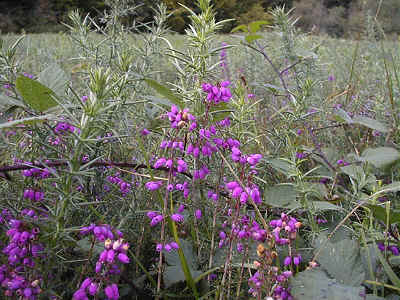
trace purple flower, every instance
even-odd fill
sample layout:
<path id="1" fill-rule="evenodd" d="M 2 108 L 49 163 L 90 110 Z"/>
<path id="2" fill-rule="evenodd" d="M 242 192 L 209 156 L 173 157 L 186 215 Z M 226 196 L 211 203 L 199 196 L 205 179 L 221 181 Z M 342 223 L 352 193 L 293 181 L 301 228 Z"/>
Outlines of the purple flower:
<path id="1" fill-rule="evenodd" d="M 145 186 L 149 191 L 153 191 L 159 189 L 161 187 L 162 183 L 162 181 L 150 181 L 145 184 Z"/>
<path id="2" fill-rule="evenodd" d="M 202 217 L 202 211 L 199 209 L 198 208 L 195 212 L 195 216 L 197 219 L 201 219 Z"/>
<path id="3" fill-rule="evenodd" d="M 150 134 L 150 131 L 148 129 L 144 128 L 141 132 L 142 137 L 143 136 L 146 136 Z"/>
<path id="4" fill-rule="evenodd" d="M 292 260 L 293 259 L 289 256 L 286 256 L 288 257 L 285 257 L 284 262 L 284 266 L 289 266 L 291 264 Z"/>
<path id="5" fill-rule="evenodd" d="M 175 242 L 171 242 L 170 245 L 172 248 L 176 250 L 179 249 L 179 244 Z"/>
<path id="6" fill-rule="evenodd" d="M 299 265 L 302 260 L 302 259 L 301 255 L 296 255 L 293 259 L 293 263 L 297 266 Z"/>
<path id="7" fill-rule="evenodd" d="M 122 263 L 126 264 L 130 262 L 130 260 L 128 256 L 124 253 L 119 253 L 118 256 L 118 260 Z"/>
<path id="8" fill-rule="evenodd" d="M 171 219 L 175 222 L 182 222 L 184 221 L 184 217 L 180 214 L 176 213 L 171 215 Z"/>
<path id="9" fill-rule="evenodd" d="M 163 245 L 160 243 L 159 242 L 156 246 L 156 250 L 157 252 L 161 252 L 163 248 Z"/>
<path id="10" fill-rule="evenodd" d="M 399 248 L 393 245 L 391 246 L 388 247 L 388 248 L 392 253 L 394 256 L 398 256 L 400 255 Z"/>
<path id="11" fill-rule="evenodd" d="M 150 226 L 154 226 L 156 225 L 163 220 L 163 216 L 162 215 L 158 215 L 154 217 L 151 221 Z"/>
<path id="12" fill-rule="evenodd" d="M 106 295 L 109 300 L 117 300 L 119 299 L 119 295 L 118 286 L 114 283 L 106 287 L 104 291 Z"/>

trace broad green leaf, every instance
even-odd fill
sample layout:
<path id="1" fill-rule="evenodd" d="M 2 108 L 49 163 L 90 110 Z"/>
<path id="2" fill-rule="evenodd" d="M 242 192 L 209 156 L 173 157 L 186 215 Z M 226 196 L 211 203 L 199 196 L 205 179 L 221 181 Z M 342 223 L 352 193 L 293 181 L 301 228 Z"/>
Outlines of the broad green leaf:
<path id="1" fill-rule="evenodd" d="M 365 274 L 360 254 L 360 247 L 356 241 L 348 239 L 344 239 L 335 243 L 328 241 L 322 244 L 322 248 L 318 257 L 317 260 L 320 265 L 331 277 L 336 279 L 341 284 L 353 286 L 359 286 L 365 278 Z"/>
<path id="2" fill-rule="evenodd" d="M 290 284 L 292 288 L 291 293 L 294 298 L 298 300 L 310 300 L 314 299 L 335 300 L 364 300 L 364 297 L 361 296 L 365 289 L 361 286 L 350 286 L 338 282 L 334 279 L 330 279 L 323 270 L 319 268 L 315 268 L 298 273 L 295 277 L 291 279 Z"/>
<path id="3" fill-rule="evenodd" d="M 362 154 L 361 159 L 368 162 L 372 164 L 376 167 L 379 168 L 384 167 L 390 165 L 394 163 L 400 159 L 400 154 L 396 149 L 388 147 L 380 147 L 376 148 L 369 148 L 365 150 Z"/>
<path id="4" fill-rule="evenodd" d="M 37 81 L 24 76 L 21 76 L 16 79 L 16 87 L 18 91 L 21 95 L 25 103 L 33 109 L 40 112 L 43 112 L 57 105 L 57 102 L 51 97 L 55 93 L 50 89 Z"/>
<path id="5" fill-rule="evenodd" d="M 171 286 L 176 283 L 181 282 L 186 280 L 184 273 L 180 265 L 180 264 L 177 266 L 167 266 L 163 274 L 163 277 L 164 283 L 167 288 Z M 198 270 L 194 270 L 190 269 L 191 273 L 194 278 L 195 278 L 202 274 L 202 272 Z"/>
<path id="6" fill-rule="evenodd" d="M 380 220 L 386 224 L 387 218 L 386 208 L 376 205 L 367 205 L 368 208 L 371 209 L 372 213 L 373 213 L 374 217 Z M 389 223 L 392 224 L 396 223 L 400 223 L 400 212 L 396 211 L 395 211 L 391 209 L 390 211 L 389 218 Z"/>
<path id="7" fill-rule="evenodd" d="M 288 176 L 291 171 L 293 167 L 292 166 L 288 161 L 278 158 L 274 159 L 272 159 L 268 160 L 268 163 L 276 170 L 282 173 L 287 176 Z"/>
<path id="8" fill-rule="evenodd" d="M 389 257 L 389 262 L 392 266 L 396 266 L 399 267 L 400 265 L 400 256 L 393 256 Z"/>
<path id="9" fill-rule="evenodd" d="M 251 35 L 247 35 L 245 38 L 246 42 L 250 44 L 256 40 L 259 39 L 263 38 L 263 36 L 258 34 L 249 34 Z"/>
<path id="10" fill-rule="evenodd" d="M 250 23 L 248 27 L 249 27 L 251 33 L 255 33 L 260 30 L 261 26 L 264 25 L 268 25 L 269 23 L 268 21 L 262 20 L 258 20 L 260 21 L 255 21 Z"/>
<path id="11" fill-rule="evenodd" d="M 50 65 L 39 74 L 38 79 L 39 82 L 48 87 L 53 91 L 59 96 L 63 96 L 67 87 L 67 85 L 69 81 L 69 79 L 66 73 L 62 70 L 58 64 L 54 63 Z"/>
<path id="12" fill-rule="evenodd" d="M 25 107 L 25 105 L 21 101 L 8 96 L 4 94 L 0 94 L 0 106 L 4 107 L 7 106 L 14 106 Z"/>
<path id="13" fill-rule="evenodd" d="M 362 116 L 356 116 L 352 118 L 354 123 L 362 125 L 377 131 L 385 133 L 388 132 L 388 128 L 385 125 L 378 121 L 374 119 L 368 117 Z"/>
<path id="14" fill-rule="evenodd" d="M 247 26 L 242 24 L 242 25 L 237 26 L 231 30 L 231 34 L 232 33 L 239 31 L 242 31 L 247 33 L 248 31 L 248 30 Z"/>
<path id="15" fill-rule="evenodd" d="M 170 286 L 178 282 L 186 280 L 181 263 L 178 252 L 176 251 L 169 252 L 164 253 L 166 261 L 169 266 L 166 269 L 163 275 L 164 283 L 165 281 L 166 286 Z M 194 254 L 192 246 L 188 241 L 184 240 L 180 240 L 181 248 L 183 252 L 191 274 L 193 279 L 203 273 L 201 272 L 203 271 L 197 270 L 197 265 Z"/>
<path id="16" fill-rule="evenodd" d="M 347 165 L 349 166 L 344 166 L 340 168 L 343 172 L 352 178 L 358 181 L 358 183 L 363 176 L 365 177 L 364 171 L 362 167 L 357 165 Z"/>
<path id="17" fill-rule="evenodd" d="M 314 201 L 310 203 L 311 207 L 312 205 L 316 211 L 333 210 L 342 210 L 342 208 L 341 207 L 331 203 L 324 201 Z"/>
<path id="18" fill-rule="evenodd" d="M 188 241 L 184 240 L 180 240 L 181 246 L 181 248 L 185 256 L 185 258 L 190 268 L 197 268 L 197 263 L 196 263 L 192 245 Z M 173 266 L 180 266 L 180 259 L 177 251 L 173 251 L 169 252 L 165 252 L 165 258 L 168 265 Z"/>
<path id="19" fill-rule="evenodd" d="M 266 191 L 264 199 L 266 204 L 276 207 L 284 208 L 293 203 L 296 202 L 297 195 L 298 193 L 296 189 L 293 185 L 275 185 Z"/>
<path id="20" fill-rule="evenodd" d="M 12 127 L 16 126 L 20 124 L 31 124 L 37 122 L 41 122 L 51 120 L 56 120 L 55 116 L 51 115 L 43 115 L 41 116 L 33 117 L 15 120 L 13 121 L 2 123 L 0 125 L 0 129 L 5 128 Z"/>
<path id="21" fill-rule="evenodd" d="M 145 79 L 145 82 L 152 88 L 158 92 L 158 93 L 166 98 L 173 103 L 178 106 L 182 109 L 184 108 L 184 104 L 183 99 L 175 95 L 171 90 L 152 79 Z"/>

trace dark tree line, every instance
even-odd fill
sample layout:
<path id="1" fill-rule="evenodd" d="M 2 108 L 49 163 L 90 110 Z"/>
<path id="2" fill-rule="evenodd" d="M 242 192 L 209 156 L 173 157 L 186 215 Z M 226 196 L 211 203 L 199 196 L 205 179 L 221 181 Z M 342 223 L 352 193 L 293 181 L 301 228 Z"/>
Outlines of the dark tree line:
<path id="1" fill-rule="evenodd" d="M 383 0 L 380 5 L 380 0 L 237 0 L 219 0 L 213 1 L 217 14 L 217 20 L 231 18 L 236 20 L 225 26 L 224 31 L 228 32 L 235 26 L 239 24 L 245 24 L 255 20 L 270 19 L 269 10 L 277 6 L 284 6 L 289 9 L 295 7 L 295 14 L 301 18 L 298 24 L 303 30 L 329 34 L 333 36 L 353 36 L 361 34 L 365 30 L 367 15 L 375 16 L 378 11 L 382 26 L 386 33 L 393 34 L 400 33 L 400 0 Z M 46 32 L 50 31 L 57 32 L 65 29 L 61 22 L 67 21 L 68 10 L 80 9 L 84 14 L 89 13 L 93 17 L 100 17 L 104 10 L 109 9 L 110 0 L 3 0 L 0 3 L 0 31 L 3 33 L 24 31 L 29 32 Z M 143 5 L 138 9 L 139 13 L 126 19 L 130 23 L 134 18 L 136 22 L 151 22 L 153 11 L 150 7 L 162 2 L 174 13 L 169 20 L 169 25 L 172 30 L 183 33 L 188 21 L 188 13 L 178 4 L 181 3 L 196 11 L 195 0 L 131 0 L 135 4 Z"/>

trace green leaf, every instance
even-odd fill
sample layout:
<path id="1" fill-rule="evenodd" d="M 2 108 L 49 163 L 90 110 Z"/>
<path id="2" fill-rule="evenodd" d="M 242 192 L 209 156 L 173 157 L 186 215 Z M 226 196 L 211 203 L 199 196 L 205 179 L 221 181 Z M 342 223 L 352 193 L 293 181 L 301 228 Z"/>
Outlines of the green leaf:
<path id="1" fill-rule="evenodd" d="M 20 124 L 31 124 L 37 122 L 41 122 L 51 120 L 56 120 L 55 116 L 51 115 L 43 115 L 41 116 L 33 117 L 15 120 L 13 121 L 2 123 L 0 125 L 0 129 L 5 128 L 12 127 L 16 126 Z"/>
<path id="2" fill-rule="evenodd" d="M 349 116 L 347 112 L 342 109 L 338 108 L 336 109 L 335 110 L 335 116 L 336 120 L 340 122 L 344 122 L 348 124 L 352 124 L 353 122 L 352 118 Z"/>
<path id="3" fill-rule="evenodd" d="M 175 95 L 171 90 L 152 79 L 145 79 L 145 81 L 149 86 L 155 90 L 161 95 L 163 96 L 176 105 L 183 109 L 185 105 L 183 99 Z"/>
<path id="4" fill-rule="evenodd" d="M 181 281 L 185 281 L 186 279 L 183 269 L 181 265 L 181 261 L 179 255 L 177 251 L 173 251 L 169 252 L 164 253 L 168 267 L 167 266 L 163 275 L 164 282 L 166 285 L 168 287 L 172 285 Z M 202 274 L 203 271 L 197 270 L 197 265 L 194 254 L 192 246 L 188 241 L 184 240 L 180 240 L 181 248 L 184 254 L 186 261 L 188 264 L 192 277 L 194 278 Z"/>
<path id="5" fill-rule="evenodd" d="M 85 252 L 88 252 L 92 250 L 95 255 L 99 255 L 104 249 L 104 245 L 97 243 L 94 244 L 93 249 L 92 247 L 92 243 L 93 242 L 89 241 L 89 237 L 86 237 L 80 240 L 76 243 L 78 247 L 79 248 Z"/>
<path id="6" fill-rule="evenodd" d="M 268 21 L 262 20 L 258 20 L 260 21 L 255 21 L 250 23 L 249 26 L 249 28 L 251 33 L 255 33 L 255 32 L 259 31 L 262 25 L 268 25 L 269 23 Z"/>
<path id="7" fill-rule="evenodd" d="M 377 192 L 383 193 L 392 192 L 396 192 L 400 191 L 400 182 L 396 181 L 390 184 L 386 185 L 380 187 Z"/>
<path id="8" fill-rule="evenodd" d="M 368 208 L 371 209 L 372 213 L 373 213 L 374 217 L 380 220 L 386 224 L 387 218 L 386 208 L 376 205 L 367 205 Z M 389 222 L 392 224 L 396 223 L 400 223 L 400 212 L 395 211 L 391 209 L 390 211 L 389 218 Z"/>
<path id="9" fill-rule="evenodd" d="M 356 241 L 348 239 L 344 239 L 333 244 L 330 240 L 321 244 L 323 248 L 321 249 L 317 260 L 322 268 L 332 277 L 336 279 L 340 283 L 345 285 L 356 286 L 360 285 L 365 278 L 365 274 L 360 254 L 360 247 Z"/>
<path id="10" fill-rule="evenodd" d="M 271 159 L 267 161 L 274 169 L 278 171 L 287 176 L 288 176 L 291 171 L 292 171 L 293 167 L 288 161 L 278 158 L 274 159 Z"/>
<path id="11" fill-rule="evenodd" d="M 37 81 L 24 76 L 21 76 L 16 79 L 16 87 L 18 91 L 21 95 L 25 103 L 33 109 L 40 112 L 43 112 L 57 105 L 57 102 L 51 97 L 55 93 L 50 89 Z"/>
<path id="12" fill-rule="evenodd" d="M 299 273 L 293 278 L 291 280 L 290 284 L 292 288 L 291 293 L 294 298 L 298 300 L 324 299 L 325 300 L 363 300 L 362 293 L 365 289 L 361 286 L 350 286 L 339 283 L 334 279 L 330 279 L 323 270 L 316 268 L 315 269 L 307 270 Z"/>
<path id="13" fill-rule="evenodd" d="M 259 39 L 263 38 L 263 36 L 258 34 L 250 34 L 252 35 L 247 35 L 245 38 L 246 42 L 250 44 L 256 40 Z"/>
<path id="14" fill-rule="evenodd" d="M 210 110 L 210 114 L 212 115 L 214 123 L 222 120 L 230 116 L 232 110 L 228 104 L 224 102 L 222 102 L 217 105 L 212 106 Z"/>
<path id="15" fill-rule="evenodd" d="M 311 207 L 312 205 L 316 211 L 333 210 L 337 210 L 335 211 L 342 210 L 342 208 L 341 207 L 331 203 L 324 201 L 314 201 L 310 203 Z"/>
<path id="16" fill-rule="evenodd" d="M 197 266 L 195 259 L 193 248 L 190 242 L 189 242 L 185 240 L 180 240 L 181 248 L 185 256 L 185 258 L 190 268 L 196 268 Z M 175 266 L 180 266 L 180 259 L 177 251 L 173 251 L 169 252 L 165 252 L 165 258 L 168 265 Z"/>
<path id="17" fill-rule="evenodd" d="M 298 193 L 296 189 L 293 185 L 275 185 L 266 191 L 264 199 L 265 199 L 266 204 L 276 207 L 284 208 L 295 202 L 296 202 L 297 195 Z"/>
<path id="18" fill-rule="evenodd" d="M 232 33 L 239 31 L 242 31 L 247 33 L 248 31 L 248 30 L 247 26 L 242 24 L 242 25 L 237 26 L 231 30 L 231 34 Z"/>
<path id="19" fill-rule="evenodd" d="M 400 159 L 400 154 L 396 149 L 388 147 L 379 147 L 377 148 L 369 148 L 364 151 L 361 158 L 364 161 L 366 161 L 374 165 L 374 166 L 378 168 L 385 167 L 394 163 Z"/>
<path id="20" fill-rule="evenodd" d="M 53 91 L 54 91 L 56 95 L 61 96 L 63 96 L 65 93 L 69 79 L 66 73 L 62 70 L 58 64 L 54 63 L 50 65 L 39 74 L 38 79 L 39 82 L 48 87 Z"/>
<path id="21" fill-rule="evenodd" d="M 393 266 L 395 266 L 399 267 L 400 265 L 400 256 L 391 256 L 389 259 L 389 263 Z"/>
<path id="22" fill-rule="evenodd" d="M 181 266 L 180 265 L 178 266 L 167 266 L 163 274 L 163 279 L 166 286 L 168 288 L 174 284 L 186 280 L 185 275 L 183 271 Z M 191 275 L 195 278 L 202 274 L 202 272 L 198 270 L 191 270 Z"/>
<path id="23" fill-rule="evenodd" d="M 364 300 L 385 300 L 385 298 L 376 296 L 371 294 L 367 295 L 366 294 L 366 299 Z"/>
<path id="24" fill-rule="evenodd" d="M 380 122 L 374 119 L 368 117 L 362 116 L 356 116 L 352 119 L 354 123 L 362 125 L 377 131 L 385 133 L 389 131 L 387 127 Z"/>
<path id="25" fill-rule="evenodd" d="M 25 107 L 25 105 L 21 101 L 8 96 L 4 94 L 0 94 L 0 106 L 4 107 L 7 106 L 14 106 Z"/>

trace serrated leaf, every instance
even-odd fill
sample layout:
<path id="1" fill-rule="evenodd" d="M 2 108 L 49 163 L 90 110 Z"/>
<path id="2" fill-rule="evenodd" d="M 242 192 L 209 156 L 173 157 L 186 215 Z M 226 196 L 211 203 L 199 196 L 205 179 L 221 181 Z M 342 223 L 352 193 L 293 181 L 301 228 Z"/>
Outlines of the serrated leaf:
<path id="1" fill-rule="evenodd" d="M 57 103 L 52 97 L 55 93 L 50 89 L 37 81 L 30 78 L 23 76 L 21 76 L 16 79 L 16 88 L 21 95 L 25 103 L 33 109 L 40 112 L 43 112 L 57 105 Z"/>
<path id="2" fill-rule="evenodd" d="M 174 94 L 170 89 L 162 85 L 156 81 L 152 79 L 145 79 L 145 82 L 152 88 L 157 91 L 160 95 L 165 97 L 166 98 L 174 104 L 178 106 L 182 109 L 185 107 L 183 99 Z"/>
<path id="3" fill-rule="evenodd" d="M 53 91 L 54 91 L 56 95 L 61 96 L 63 96 L 67 87 L 67 86 L 69 79 L 67 75 L 61 68 L 58 64 L 54 63 L 45 68 L 38 76 L 38 81 L 49 88 Z"/>
<path id="4" fill-rule="evenodd" d="M 388 147 L 379 147 L 377 148 L 369 148 L 365 150 L 362 154 L 361 159 L 368 162 L 372 164 L 376 167 L 378 168 L 385 167 L 394 163 L 400 159 L 400 154 L 396 149 Z"/>
<path id="5" fill-rule="evenodd" d="M 258 20 L 260 21 L 255 21 L 250 23 L 248 26 L 251 33 L 255 33 L 255 32 L 259 31 L 262 25 L 268 25 L 269 23 L 268 21 L 262 20 Z"/>
<path id="6" fill-rule="evenodd" d="M 368 117 L 362 116 L 356 116 L 352 118 L 354 123 L 362 125 L 377 131 L 385 133 L 389 131 L 387 127 L 385 125 L 378 121 L 374 119 Z"/>
<path id="7" fill-rule="evenodd" d="M 248 31 L 248 30 L 247 26 L 242 24 L 242 25 L 237 26 L 231 30 L 231 34 L 232 33 L 239 31 L 242 31 L 247 33 Z"/>
<path id="8" fill-rule="evenodd" d="M 376 205 L 367 205 L 368 208 L 371 209 L 372 212 L 374 217 L 380 220 L 386 224 L 387 218 L 386 208 Z M 395 211 L 391 209 L 389 215 L 389 221 L 391 224 L 400 223 L 400 212 Z"/>
<path id="9" fill-rule="evenodd" d="M 288 206 L 293 203 L 296 202 L 297 195 L 298 193 L 296 189 L 293 185 L 275 185 L 266 191 L 264 199 L 265 203 L 271 206 L 283 208 Z"/>
<path id="10" fill-rule="evenodd" d="M 245 38 L 246 42 L 250 44 L 256 40 L 259 39 L 263 38 L 263 36 L 258 34 L 250 34 L 252 35 L 247 35 Z"/>
<path id="11" fill-rule="evenodd" d="M 360 286 L 355 287 L 346 285 L 339 283 L 334 279 L 330 279 L 323 270 L 317 268 L 298 273 L 295 277 L 291 279 L 290 284 L 292 289 L 291 293 L 294 298 L 298 300 L 325 299 L 323 300 L 363 300 L 362 293 L 364 292 L 364 288 Z"/>
<path id="12" fill-rule="evenodd" d="M 5 128 L 12 127 L 16 126 L 20 124 L 31 124 L 37 122 L 41 122 L 51 120 L 56 120 L 55 116 L 51 115 L 43 115 L 41 116 L 33 117 L 15 120 L 13 121 L 2 123 L 0 125 L 0 129 Z"/>
<path id="13" fill-rule="evenodd" d="M 332 277 L 336 279 L 340 283 L 345 285 L 356 286 L 360 285 L 363 281 L 365 277 L 364 269 L 361 261 L 360 248 L 356 241 L 348 239 L 344 239 L 338 242 L 332 244 L 329 240 L 321 246 L 323 247 L 320 251 L 317 260 L 322 268 Z"/>

